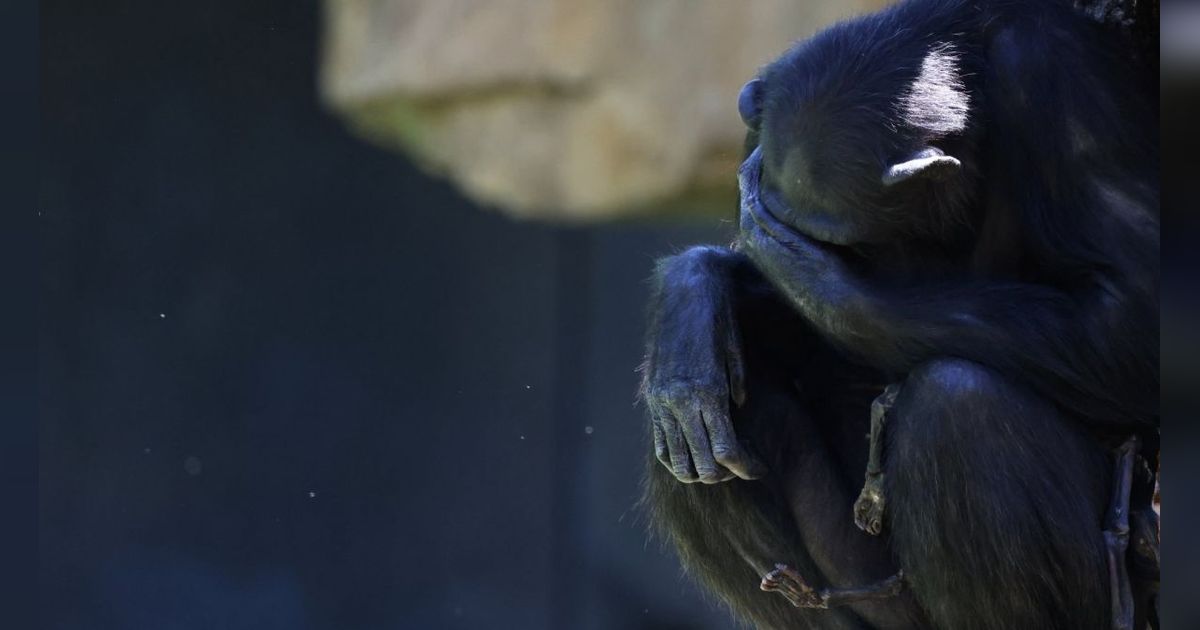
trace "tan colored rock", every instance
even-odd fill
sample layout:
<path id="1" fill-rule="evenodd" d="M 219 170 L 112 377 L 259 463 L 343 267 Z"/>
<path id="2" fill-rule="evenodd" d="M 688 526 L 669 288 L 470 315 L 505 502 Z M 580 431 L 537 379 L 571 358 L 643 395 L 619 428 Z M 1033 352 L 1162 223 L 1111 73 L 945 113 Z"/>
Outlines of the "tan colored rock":
<path id="1" fill-rule="evenodd" d="M 425 167 L 448 176 L 474 199 L 526 217 L 584 219 L 634 214 L 688 199 L 730 201 L 744 131 L 735 109 L 739 86 L 792 42 L 848 14 L 879 8 L 883 0 L 754 0 L 342 0 L 328 0 L 321 83 L 324 100 L 366 138 L 403 149 Z"/>

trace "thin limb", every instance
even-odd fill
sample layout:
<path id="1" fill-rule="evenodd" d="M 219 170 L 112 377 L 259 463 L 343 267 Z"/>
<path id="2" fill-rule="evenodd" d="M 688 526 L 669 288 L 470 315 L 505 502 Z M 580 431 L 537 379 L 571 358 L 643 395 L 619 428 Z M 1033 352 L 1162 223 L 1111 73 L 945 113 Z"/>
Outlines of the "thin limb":
<path id="1" fill-rule="evenodd" d="M 878 535 L 882 532 L 885 503 L 883 488 L 882 454 L 883 444 L 883 430 L 888 412 L 894 404 L 900 389 L 899 383 L 888 386 L 880 396 L 876 398 L 871 407 L 871 423 L 868 462 L 864 486 L 853 508 L 855 524 L 862 530 L 872 535 Z"/>
<path id="2" fill-rule="evenodd" d="M 1138 437 L 1132 436 L 1116 450 L 1116 464 L 1113 476 L 1113 492 L 1105 523 L 1104 536 L 1108 554 L 1108 566 L 1111 590 L 1112 630 L 1132 630 L 1134 623 L 1134 609 L 1132 591 L 1125 561 L 1129 540 L 1129 504 L 1135 458 L 1138 447 Z"/>
<path id="3" fill-rule="evenodd" d="M 848 605 L 857 602 L 895 597 L 903 590 L 903 571 L 881 581 L 864 587 L 812 589 L 797 571 L 783 564 L 777 564 L 776 568 L 763 577 L 760 587 L 763 591 L 780 593 L 794 606 L 799 608 L 824 609 Z"/>

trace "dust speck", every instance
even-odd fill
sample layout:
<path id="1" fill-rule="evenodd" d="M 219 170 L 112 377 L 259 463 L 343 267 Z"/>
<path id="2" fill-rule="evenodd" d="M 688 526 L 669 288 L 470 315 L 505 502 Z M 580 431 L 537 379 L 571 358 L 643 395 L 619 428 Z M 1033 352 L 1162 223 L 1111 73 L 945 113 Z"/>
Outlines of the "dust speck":
<path id="1" fill-rule="evenodd" d="M 202 463 L 199 457 L 193 456 L 188 456 L 184 461 L 183 466 L 188 475 L 195 476 L 201 474 L 202 470 Z"/>

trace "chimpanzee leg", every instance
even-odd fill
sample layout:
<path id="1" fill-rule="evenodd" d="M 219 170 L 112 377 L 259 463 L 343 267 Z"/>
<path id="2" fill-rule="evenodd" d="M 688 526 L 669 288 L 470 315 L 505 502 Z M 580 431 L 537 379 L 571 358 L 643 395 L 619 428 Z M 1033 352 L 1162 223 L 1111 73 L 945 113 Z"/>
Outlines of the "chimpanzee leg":
<path id="1" fill-rule="evenodd" d="M 889 417 L 885 465 L 890 537 L 909 586 L 938 627 L 957 629 L 990 628 L 1101 628 L 1110 625 L 1110 602 L 1101 519 L 1107 507 L 1111 463 L 1104 449 L 1052 406 L 1031 391 L 976 363 L 948 358 L 927 363 L 908 375 Z"/>

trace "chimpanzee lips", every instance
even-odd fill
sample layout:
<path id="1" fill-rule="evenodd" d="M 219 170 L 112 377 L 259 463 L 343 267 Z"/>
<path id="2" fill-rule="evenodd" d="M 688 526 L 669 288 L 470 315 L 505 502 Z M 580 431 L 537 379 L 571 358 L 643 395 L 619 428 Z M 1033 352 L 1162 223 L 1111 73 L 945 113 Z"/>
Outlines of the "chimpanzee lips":
<path id="1" fill-rule="evenodd" d="M 742 219 L 750 218 L 771 237 L 781 241 L 801 239 L 817 242 L 824 246 L 848 247 L 860 243 L 865 235 L 851 223 L 821 210 L 797 211 L 789 205 L 780 193 L 767 187 L 763 180 L 763 172 L 761 148 L 757 147 L 739 168 L 739 184 Z"/>
<path id="2" fill-rule="evenodd" d="M 756 147 L 739 169 L 738 175 L 743 231 L 749 226 L 744 223 L 748 218 L 775 240 L 787 240 L 799 235 L 776 216 L 765 206 L 762 194 L 762 164 L 761 147 Z"/>

